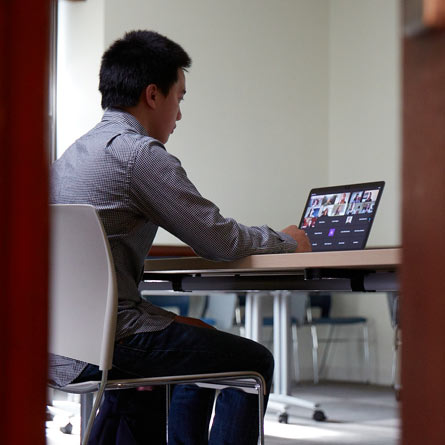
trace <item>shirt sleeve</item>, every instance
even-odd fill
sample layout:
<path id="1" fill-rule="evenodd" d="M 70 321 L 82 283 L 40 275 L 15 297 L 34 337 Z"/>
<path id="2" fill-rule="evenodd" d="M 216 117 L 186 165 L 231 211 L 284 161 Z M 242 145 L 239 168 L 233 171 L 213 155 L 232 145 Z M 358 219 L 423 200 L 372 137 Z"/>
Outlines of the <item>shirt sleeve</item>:
<path id="1" fill-rule="evenodd" d="M 276 232 L 267 226 L 255 226 L 249 227 L 239 223 L 233 219 L 223 217 L 218 207 L 200 194 L 196 188 L 188 178 L 178 159 L 169 153 L 155 140 L 140 149 L 134 163 L 130 185 L 130 193 L 132 201 L 139 211 L 152 222 L 168 231 L 190 246 L 199 255 L 210 260 L 232 260 L 254 254 L 295 252 L 297 245 L 296 241 L 288 235 L 281 232 Z"/>

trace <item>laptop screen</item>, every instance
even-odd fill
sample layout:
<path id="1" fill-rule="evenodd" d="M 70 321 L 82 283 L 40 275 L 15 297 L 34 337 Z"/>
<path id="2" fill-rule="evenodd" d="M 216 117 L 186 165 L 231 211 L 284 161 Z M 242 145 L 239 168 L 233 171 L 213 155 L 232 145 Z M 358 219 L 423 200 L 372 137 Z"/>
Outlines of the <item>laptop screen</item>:
<path id="1" fill-rule="evenodd" d="M 311 189 L 299 226 L 306 232 L 311 242 L 313 251 L 353 250 L 364 249 L 373 223 L 385 183 L 382 181 L 376 182 Z"/>

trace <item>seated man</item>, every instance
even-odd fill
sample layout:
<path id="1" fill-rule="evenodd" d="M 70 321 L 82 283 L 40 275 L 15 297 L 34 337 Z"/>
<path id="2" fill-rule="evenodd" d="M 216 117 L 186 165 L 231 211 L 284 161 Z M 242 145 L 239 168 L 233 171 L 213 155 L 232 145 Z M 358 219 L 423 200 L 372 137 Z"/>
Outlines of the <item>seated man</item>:
<path id="1" fill-rule="evenodd" d="M 110 378 L 143 377 L 247 370 L 260 372 L 266 380 L 268 394 L 272 382 L 273 358 L 267 350 L 255 342 L 215 330 L 198 320 L 178 316 L 142 300 L 137 289 L 143 273 L 144 259 L 152 244 L 158 227 L 163 227 L 193 248 L 200 256 L 215 260 L 232 260 L 253 254 L 307 251 L 311 248 L 304 232 L 292 225 L 278 233 L 266 226 L 248 227 L 222 216 L 214 204 L 200 195 L 188 178 L 178 159 L 167 152 L 164 146 L 181 118 L 180 103 L 185 93 L 185 71 L 191 64 L 190 58 L 180 46 L 163 36 L 150 31 L 136 31 L 115 42 L 103 55 L 99 87 L 105 112 L 101 122 L 85 135 L 76 141 L 51 168 L 51 203 L 91 203 L 98 211 L 110 243 L 117 275 L 119 301 L 115 353 Z M 209 426 L 214 394 L 211 390 L 181 385 L 174 388 L 169 416 L 169 444 L 255 444 L 258 436 L 257 397 L 232 389 L 223 390 L 217 400 L 215 418 L 209 435 Z M 126 390 L 107 393 L 93 428 L 89 444 L 165 444 L 165 425 L 163 421 L 163 397 L 159 390 L 147 391 Z M 50 370 L 53 383 L 61 385 L 100 377 L 98 367 L 60 356 L 50 356 Z"/>

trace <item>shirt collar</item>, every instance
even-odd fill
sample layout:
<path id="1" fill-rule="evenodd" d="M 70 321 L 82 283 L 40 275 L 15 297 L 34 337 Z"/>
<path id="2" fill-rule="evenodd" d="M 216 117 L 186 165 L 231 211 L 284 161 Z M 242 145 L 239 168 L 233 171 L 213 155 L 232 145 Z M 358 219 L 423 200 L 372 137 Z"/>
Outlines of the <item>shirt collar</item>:
<path id="1" fill-rule="evenodd" d="M 115 108 L 107 108 L 104 113 L 102 120 L 102 122 L 109 122 L 121 124 L 125 125 L 139 134 L 146 136 L 149 136 L 146 130 L 136 118 L 131 114 L 123 110 Z"/>

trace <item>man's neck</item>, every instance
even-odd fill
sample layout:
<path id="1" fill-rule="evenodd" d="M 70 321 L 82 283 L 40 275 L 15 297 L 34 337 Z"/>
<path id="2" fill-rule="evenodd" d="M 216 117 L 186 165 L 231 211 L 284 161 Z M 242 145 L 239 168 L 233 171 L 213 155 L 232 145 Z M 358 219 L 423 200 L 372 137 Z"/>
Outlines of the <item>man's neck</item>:
<path id="1" fill-rule="evenodd" d="M 149 116 L 146 110 L 143 105 L 139 102 L 136 106 L 128 107 L 122 107 L 122 110 L 130 114 L 137 119 L 140 124 L 141 124 L 148 134 L 150 134 L 149 128 L 150 128 L 149 120 Z"/>

